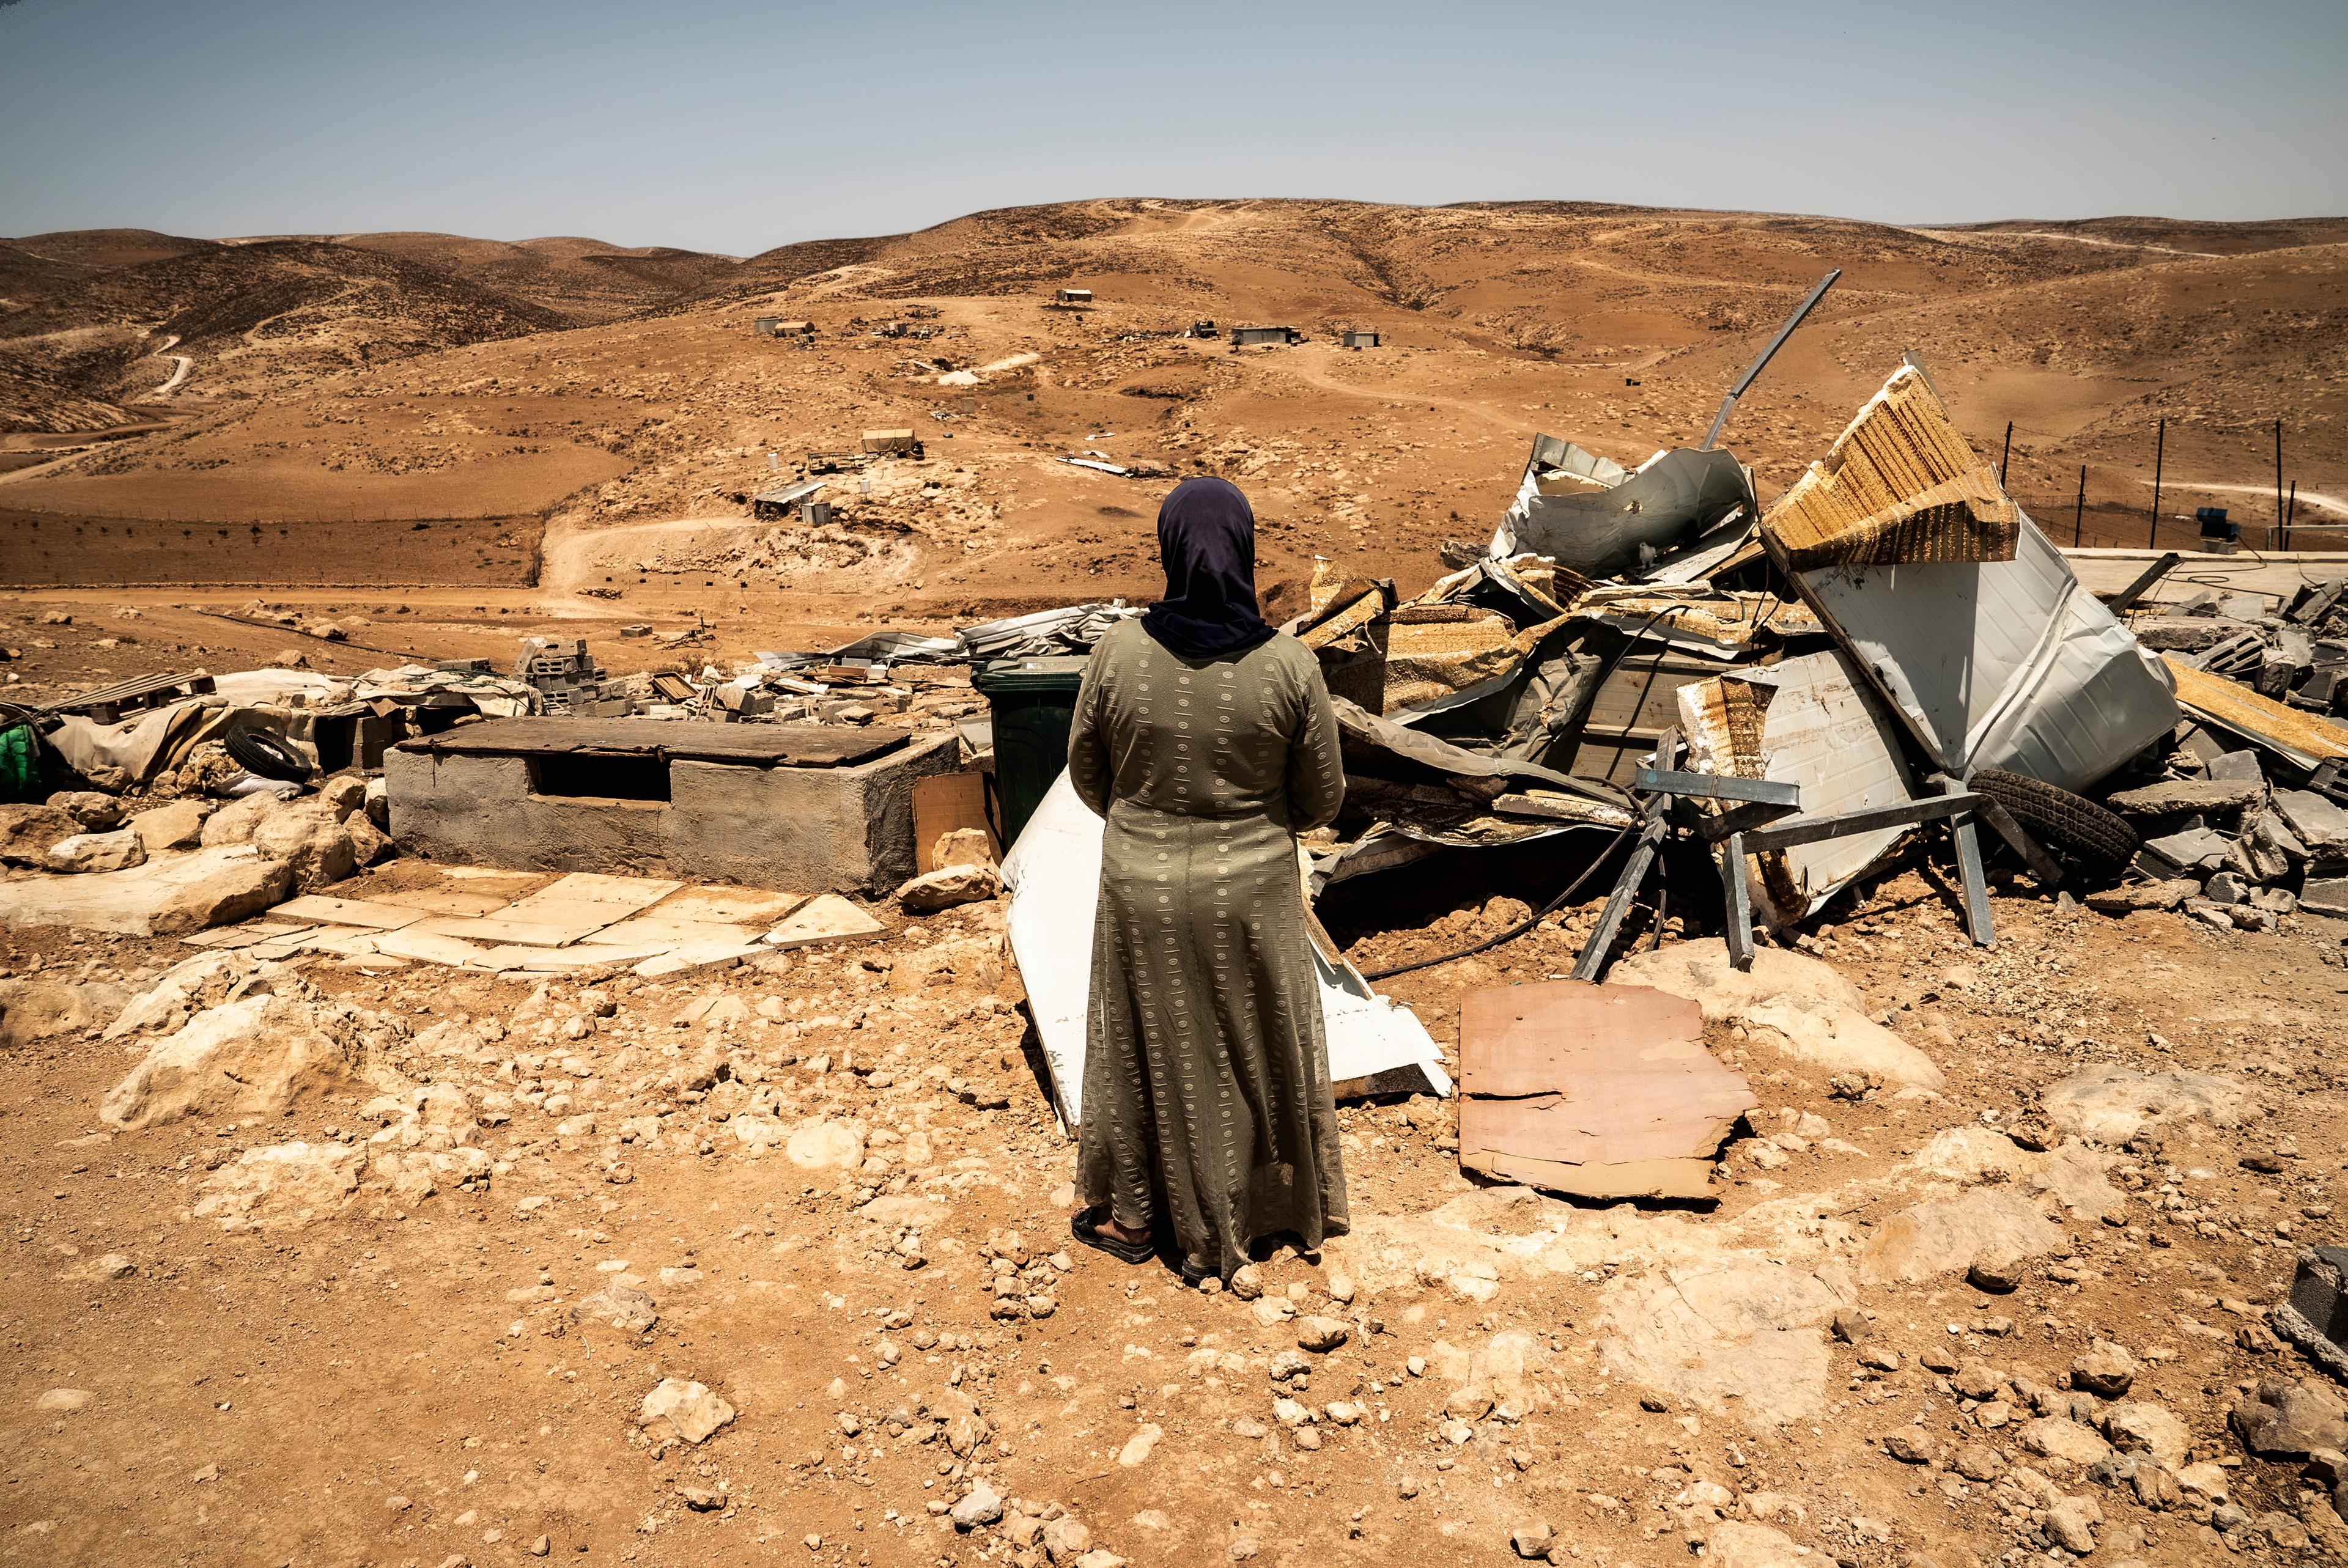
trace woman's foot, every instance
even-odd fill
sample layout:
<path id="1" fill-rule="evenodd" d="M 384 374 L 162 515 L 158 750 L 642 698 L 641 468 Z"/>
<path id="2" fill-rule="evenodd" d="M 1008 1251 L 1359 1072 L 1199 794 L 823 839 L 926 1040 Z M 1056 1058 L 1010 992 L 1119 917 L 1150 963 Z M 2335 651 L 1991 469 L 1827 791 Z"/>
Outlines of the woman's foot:
<path id="1" fill-rule="evenodd" d="M 1071 1232 L 1076 1240 L 1130 1264 L 1144 1263 L 1155 1255 L 1155 1241 L 1149 1233 L 1117 1225 L 1107 1204 L 1077 1211 L 1071 1218 Z"/>
<path id="2" fill-rule="evenodd" d="M 1121 1244 L 1130 1245 L 1148 1243 L 1152 1239 L 1150 1231 L 1125 1226 L 1117 1223 L 1111 1214 L 1104 1214 L 1095 1222 L 1095 1228 L 1098 1234 Z"/>

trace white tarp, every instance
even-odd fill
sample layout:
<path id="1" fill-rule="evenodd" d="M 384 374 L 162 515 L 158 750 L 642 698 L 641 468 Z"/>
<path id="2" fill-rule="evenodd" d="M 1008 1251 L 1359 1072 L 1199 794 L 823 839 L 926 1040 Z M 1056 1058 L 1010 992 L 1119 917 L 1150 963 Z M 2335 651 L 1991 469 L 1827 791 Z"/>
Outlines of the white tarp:
<path id="1" fill-rule="evenodd" d="M 1007 928 L 1063 1113 L 1071 1127 L 1078 1123 L 1086 1040 L 1091 958 L 1105 824 L 1079 800 L 1064 770 L 1025 827 L 1002 867 L 1008 904 Z M 1316 947 L 1313 951 L 1333 1081 L 1341 1081 L 1416 1065 L 1437 1094 L 1447 1095 L 1452 1086 L 1432 1040 L 1413 1013 L 1374 993 L 1349 965 L 1331 962 Z"/>
<path id="2" fill-rule="evenodd" d="M 1797 574 L 1803 597 L 1862 665 L 1936 765 L 1962 779 L 1984 767 L 2013 772 L 2076 792 L 2098 782 L 2179 720 L 2166 667 L 2080 585 L 2063 555 L 2024 515 L 2014 559 L 1826 568 Z"/>

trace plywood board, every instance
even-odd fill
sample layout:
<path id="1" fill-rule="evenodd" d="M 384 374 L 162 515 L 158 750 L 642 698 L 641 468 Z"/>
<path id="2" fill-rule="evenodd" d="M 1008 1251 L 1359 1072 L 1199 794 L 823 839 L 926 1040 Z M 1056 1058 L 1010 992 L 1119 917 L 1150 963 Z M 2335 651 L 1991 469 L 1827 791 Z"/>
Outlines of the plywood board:
<path id="1" fill-rule="evenodd" d="M 1462 1166 L 1551 1189 L 1593 1197 L 1709 1197 L 1714 1156 L 1737 1118 L 1759 1106 L 1744 1077 L 1715 1061 L 1701 1044 L 1702 1014 L 1695 1003 L 1646 988 L 1561 981 L 1472 990 L 1462 999 L 1460 1152 Z"/>
<path id="2" fill-rule="evenodd" d="M 397 929 L 427 918 L 427 911 L 393 905 L 315 895 L 303 895 L 278 906 L 270 912 L 286 918 L 377 929 Z"/>
<path id="3" fill-rule="evenodd" d="M 649 917 L 699 923 L 769 927 L 786 917 L 808 900 L 806 894 L 711 885 L 699 885 L 687 887 L 650 907 L 646 912 Z"/>
<path id="4" fill-rule="evenodd" d="M 932 853 L 939 839 L 945 834 L 963 828 L 975 828 L 987 833 L 989 845 L 999 862 L 1001 853 L 986 812 L 984 774 L 973 771 L 930 775 L 914 781 L 911 791 L 917 872 L 926 874 L 938 868 Z"/>
<path id="5" fill-rule="evenodd" d="M 844 897 L 836 894 L 819 894 L 767 934 L 763 939 L 769 948 L 789 948 L 835 941 L 870 938 L 882 934 L 887 927 Z"/>

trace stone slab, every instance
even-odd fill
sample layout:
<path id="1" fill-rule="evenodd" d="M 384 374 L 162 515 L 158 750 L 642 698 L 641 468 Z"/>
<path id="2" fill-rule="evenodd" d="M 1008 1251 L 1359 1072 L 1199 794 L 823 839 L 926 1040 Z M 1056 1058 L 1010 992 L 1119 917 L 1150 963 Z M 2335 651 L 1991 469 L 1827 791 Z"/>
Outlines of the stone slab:
<path id="1" fill-rule="evenodd" d="M 278 903 L 290 890 L 293 871 L 286 864 L 269 860 L 249 845 L 238 845 L 158 854 L 135 868 L 68 876 L 36 875 L 11 877 L 0 885 L 0 923 L 14 927 L 61 926 L 134 936 L 172 936 L 245 919 Z"/>

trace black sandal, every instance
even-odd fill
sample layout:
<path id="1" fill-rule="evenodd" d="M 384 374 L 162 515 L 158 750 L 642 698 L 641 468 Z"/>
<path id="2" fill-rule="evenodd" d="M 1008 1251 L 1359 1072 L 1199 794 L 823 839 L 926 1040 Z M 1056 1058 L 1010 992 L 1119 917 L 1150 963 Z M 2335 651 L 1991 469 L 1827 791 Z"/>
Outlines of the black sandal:
<path id="1" fill-rule="evenodd" d="M 1179 1266 L 1179 1276 L 1186 1286 L 1196 1288 L 1211 1277 L 1220 1278 L 1220 1269 L 1211 1265 L 1200 1263 L 1186 1257 Z"/>
<path id="2" fill-rule="evenodd" d="M 1098 1227 L 1098 1218 L 1107 1205 L 1097 1205 L 1077 1213 L 1071 1220 L 1071 1233 L 1076 1240 L 1129 1264 L 1137 1265 L 1149 1261 L 1157 1253 L 1151 1242 L 1121 1242 L 1105 1234 Z"/>

